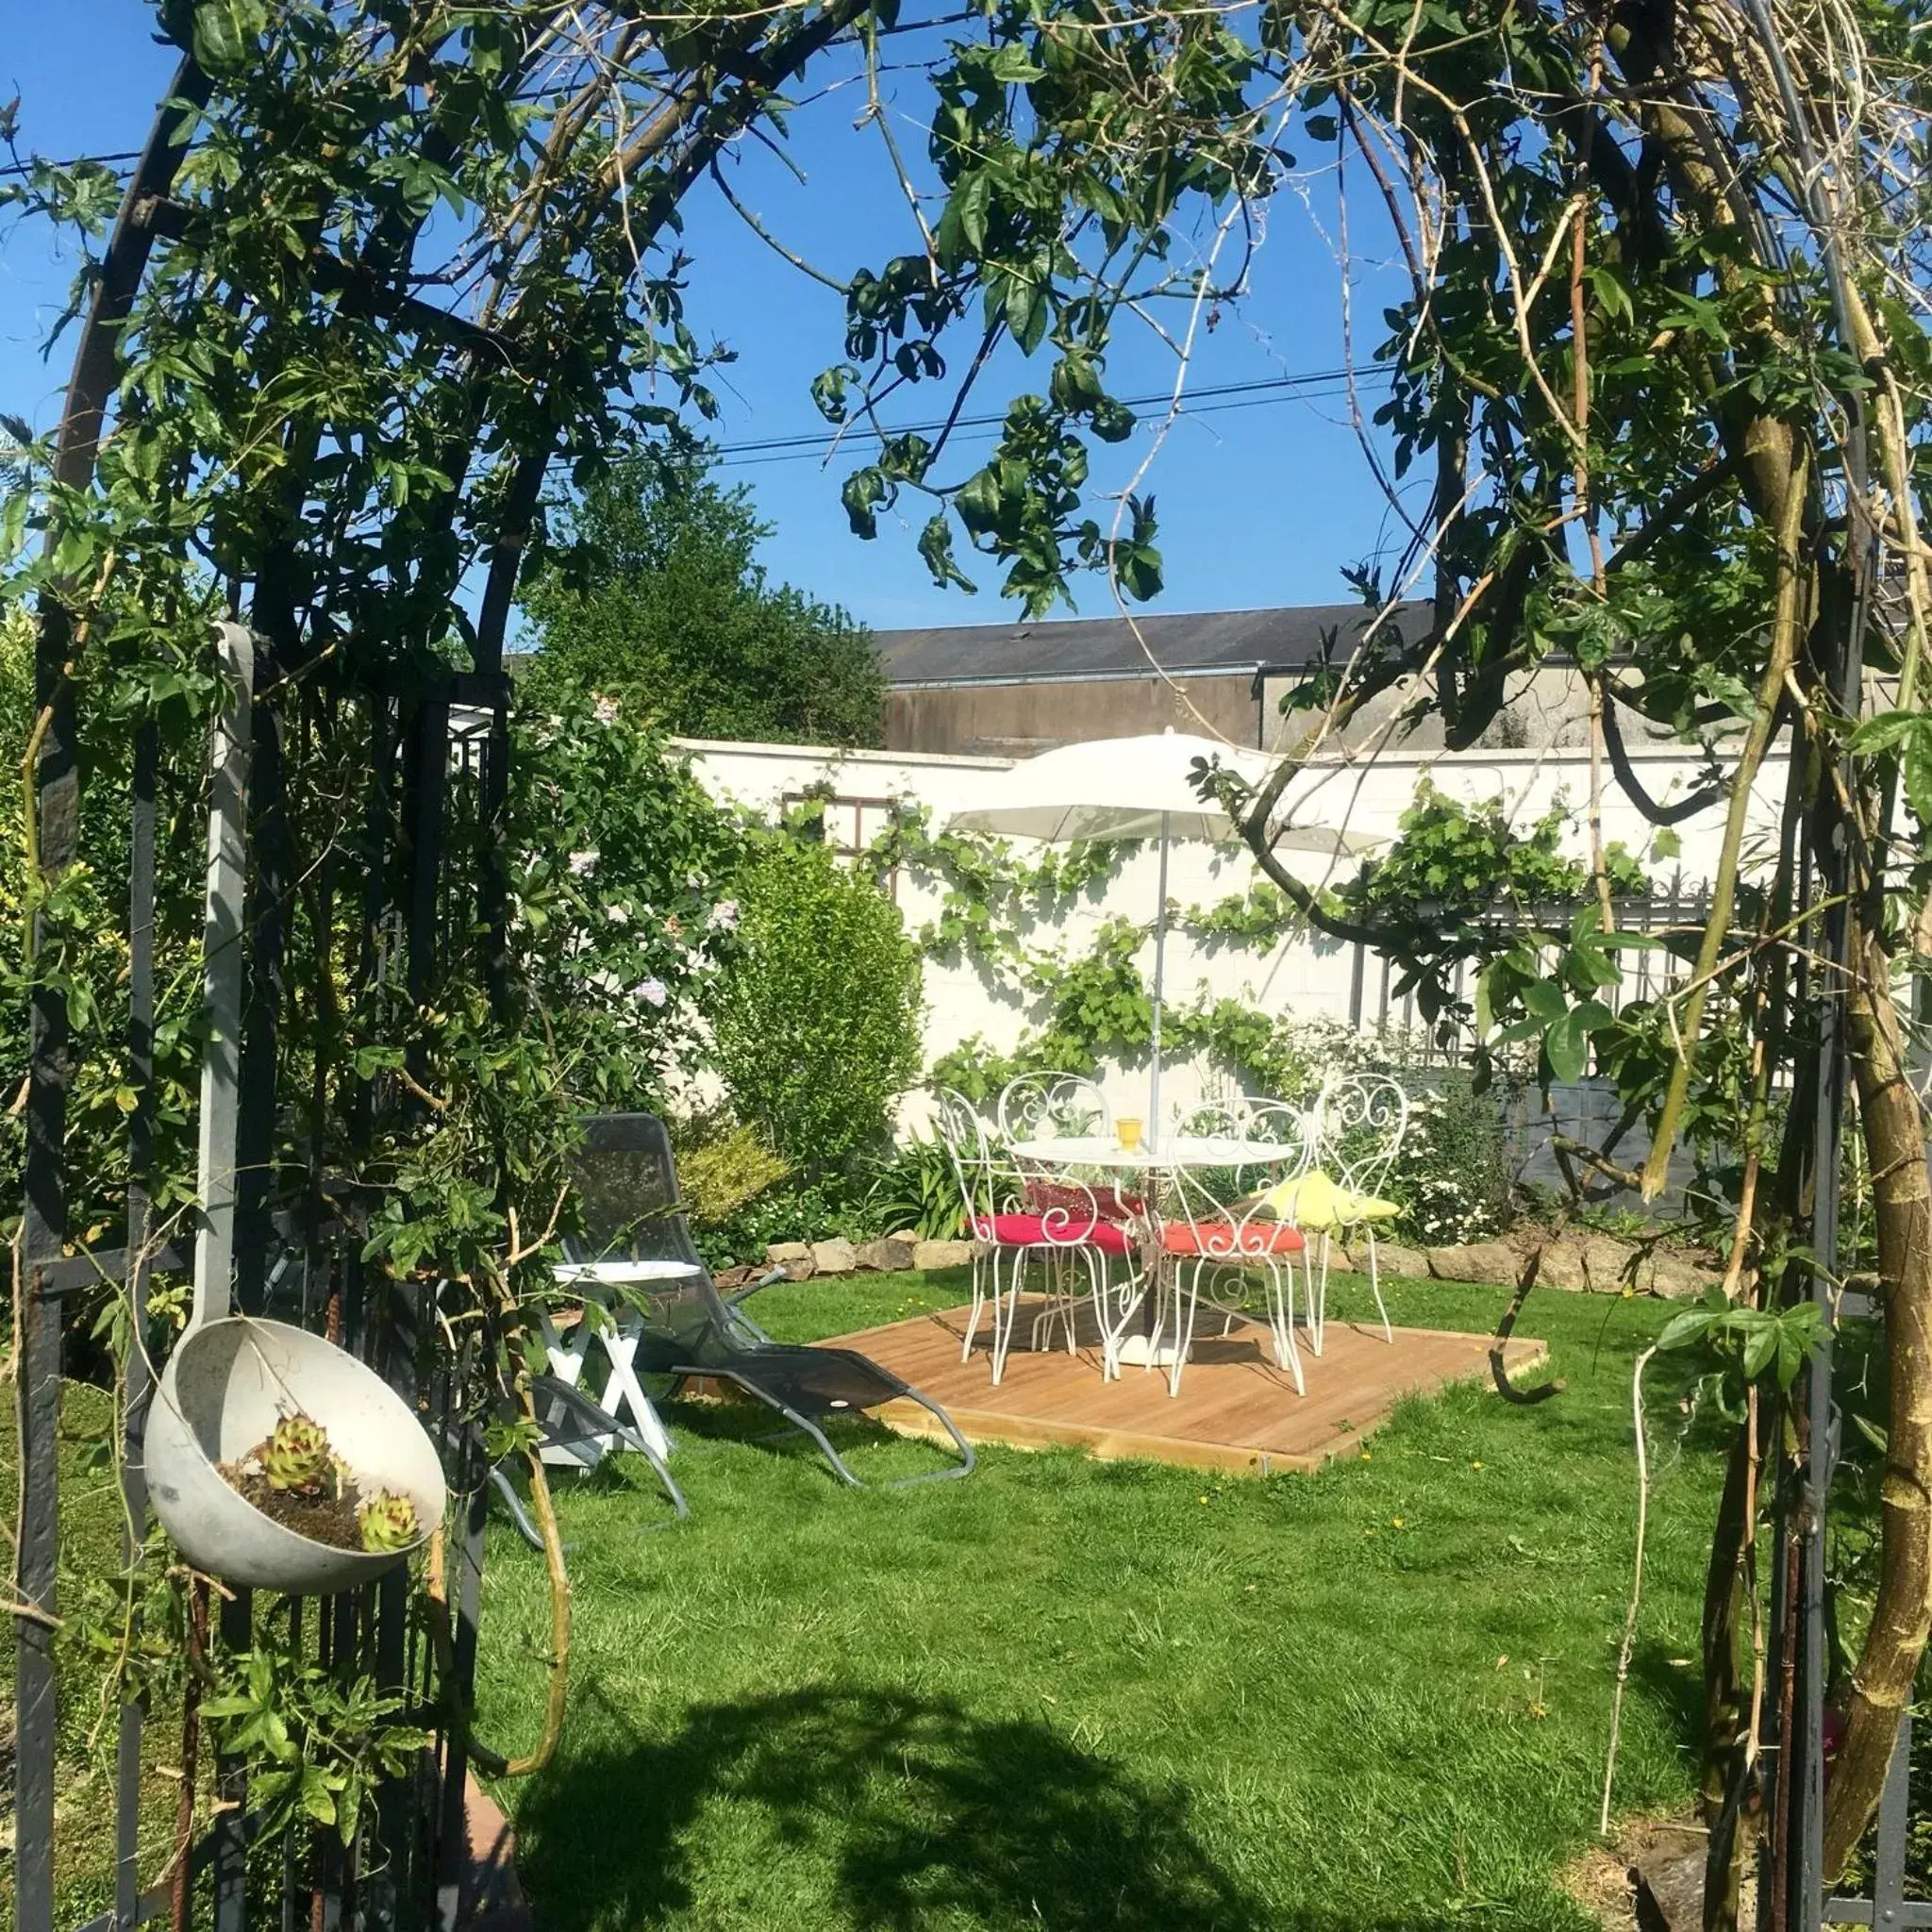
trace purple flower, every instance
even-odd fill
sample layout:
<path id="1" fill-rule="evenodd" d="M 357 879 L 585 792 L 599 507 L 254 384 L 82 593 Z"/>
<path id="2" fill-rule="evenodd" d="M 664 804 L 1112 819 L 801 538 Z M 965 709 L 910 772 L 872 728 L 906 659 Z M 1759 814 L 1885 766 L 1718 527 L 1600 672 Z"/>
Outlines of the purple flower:
<path id="1" fill-rule="evenodd" d="M 669 990 L 661 979 L 653 976 L 641 981 L 635 990 L 636 996 L 656 1008 L 663 1008 L 669 999 Z"/>

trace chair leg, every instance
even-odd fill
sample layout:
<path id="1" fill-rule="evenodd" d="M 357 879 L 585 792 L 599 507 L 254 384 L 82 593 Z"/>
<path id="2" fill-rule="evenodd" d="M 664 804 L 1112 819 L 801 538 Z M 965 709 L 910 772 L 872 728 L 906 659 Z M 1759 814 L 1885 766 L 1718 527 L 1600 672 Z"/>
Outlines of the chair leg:
<path id="1" fill-rule="evenodd" d="M 824 1432 L 814 1422 L 742 1375 L 727 1369 L 711 1368 L 703 1372 L 730 1381 L 765 1404 L 811 1439 L 842 1482 L 851 1487 L 863 1488 L 868 1486 L 851 1471 Z"/>
<path id="2" fill-rule="evenodd" d="M 490 1479 L 508 1507 L 519 1535 L 532 1549 L 541 1553 L 544 1547 L 542 1536 L 527 1512 L 503 1467 L 499 1464 L 490 1470 Z"/>
<path id="3" fill-rule="evenodd" d="M 1291 1257 L 1285 1269 L 1277 1269 L 1272 1260 L 1266 1264 L 1275 1310 L 1274 1336 L 1277 1366 L 1290 1374 L 1298 1395 L 1306 1395 L 1306 1386 L 1293 1334 L 1292 1288 L 1296 1265 Z"/>
<path id="4" fill-rule="evenodd" d="M 1372 1225 L 1367 1228 L 1367 1236 L 1372 1290 L 1382 1322 L 1385 1342 L 1393 1346 L 1392 1329 L 1379 1286 L 1378 1262 L 1375 1236 Z"/>
<path id="5" fill-rule="evenodd" d="M 1314 1253 L 1315 1241 L 1305 1242 L 1304 1251 L 1306 1297 L 1309 1314 L 1310 1351 L 1319 1358 L 1324 1353 L 1325 1344 L 1325 1293 L 1330 1259 L 1331 1233 L 1325 1230 L 1318 1236 L 1320 1253 L 1318 1261 Z"/>
<path id="6" fill-rule="evenodd" d="M 916 1391 L 908 1391 L 908 1397 L 936 1417 L 948 1432 L 961 1457 L 959 1464 L 894 1479 L 888 1487 L 906 1487 L 932 1481 L 959 1478 L 972 1474 L 975 1466 L 976 1457 L 973 1445 L 965 1439 L 949 1414 L 941 1405 Z"/>
<path id="7" fill-rule="evenodd" d="M 1013 1258 L 1012 1252 L 994 1246 L 990 1253 L 991 1290 L 989 1303 L 991 1324 L 990 1362 L 992 1384 L 997 1387 L 1003 1360 L 1002 1348 L 1004 1323 L 1004 1271 Z"/>
<path id="8" fill-rule="evenodd" d="M 1005 1316 L 1001 1316 L 997 1274 L 995 1280 L 994 1314 L 995 1318 L 994 1358 L 992 1368 L 992 1384 L 997 1387 L 1003 1378 L 1017 1322 L 1017 1307 L 1029 1251 L 1024 1247 L 1009 1250 L 1007 1257 L 1009 1274 L 1005 1299 Z"/>
<path id="9" fill-rule="evenodd" d="M 969 1360 L 978 1324 L 985 1306 L 984 1271 L 988 1257 L 980 1252 L 980 1243 L 975 1241 L 971 1270 L 971 1303 L 960 1355 L 962 1364 Z"/>
<path id="10" fill-rule="evenodd" d="M 1184 1317 L 1176 1306 L 1176 1343 L 1173 1361 L 1168 1372 L 1170 1398 L 1177 1396 L 1183 1372 L 1192 1341 L 1200 1292 L 1200 1281 L 1205 1262 L 1197 1259 L 1194 1263 L 1190 1276 Z"/>

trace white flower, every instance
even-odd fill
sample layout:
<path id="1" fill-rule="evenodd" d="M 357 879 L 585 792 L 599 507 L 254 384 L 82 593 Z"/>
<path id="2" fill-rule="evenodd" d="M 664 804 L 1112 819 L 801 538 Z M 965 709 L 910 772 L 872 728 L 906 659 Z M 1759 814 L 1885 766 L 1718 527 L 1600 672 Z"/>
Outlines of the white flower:
<path id="1" fill-rule="evenodd" d="M 668 1001 L 669 990 L 662 980 L 654 976 L 645 979 L 634 989 L 635 996 L 656 1008 L 663 1008 Z"/>
<path id="2" fill-rule="evenodd" d="M 708 920 L 710 929 L 728 932 L 736 930 L 740 922 L 740 908 L 736 899 L 725 899 L 716 903 L 711 909 Z"/>
<path id="3" fill-rule="evenodd" d="M 618 702 L 614 697 L 599 694 L 594 703 L 594 715 L 599 724 L 609 725 L 616 721 L 619 711 Z"/>
<path id="4" fill-rule="evenodd" d="M 569 864 L 572 874 L 581 876 L 588 874 L 596 864 L 599 855 L 596 850 L 575 851 L 570 856 Z"/>
<path id="5" fill-rule="evenodd" d="M 623 925 L 629 923 L 629 913 L 622 904 L 612 903 L 605 906 L 604 912 L 606 920 L 612 924 Z"/>

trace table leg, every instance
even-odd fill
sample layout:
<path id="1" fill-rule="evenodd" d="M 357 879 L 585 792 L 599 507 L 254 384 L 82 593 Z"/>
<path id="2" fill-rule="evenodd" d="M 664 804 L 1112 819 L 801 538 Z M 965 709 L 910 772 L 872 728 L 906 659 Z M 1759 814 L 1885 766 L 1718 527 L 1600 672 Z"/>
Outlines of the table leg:
<path id="1" fill-rule="evenodd" d="M 1161 1344 L 1158 1335 L 1158 1316 L 1163 1270 L 1166 1265 L 1156 1185 L 1150 1173 L 1148 1191 L 1150 1222 L 1141 1241 L 1142 1279 L 1141 1292 L 1121 1322 L 1122 1330 L 1139 1315 L 1139 1326 L 1131 1333 L 1120 1333 L 1113 1351 L 1116 1374 L 1122 1365 L 1171 1369 L 1176 1357 L 1173 1343 Z"/>

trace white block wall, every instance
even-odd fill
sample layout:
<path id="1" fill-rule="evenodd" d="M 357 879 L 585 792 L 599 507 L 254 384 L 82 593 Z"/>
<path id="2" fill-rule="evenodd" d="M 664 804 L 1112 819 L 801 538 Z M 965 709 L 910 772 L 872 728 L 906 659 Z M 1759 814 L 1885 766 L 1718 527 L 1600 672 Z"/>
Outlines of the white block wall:
<path id="1" fill-rule="evenodd" d="M 1329 765 L 1303 774 L 1288 793 L 1294 823 L 1391 840 L 1422 780 L 1472 806 L 1502 798 L 1514 822 L 1526 827 L 1559 802 L 1569 808 L 1566 850 L 1587 857 L 1588 758 L 1575 749 L 1382 754 L 1372 762 Z M 1012 759 L 863 751 L 841 754 L 813 748 L 712 741 L 680 741 L 695 774 L 711 793 L 775 820 L 786 799 L 829 784 L 837 801 L 919 801 L 941 830 L 949 813 L 993 799 Z M 1294 934 L 1268 953 L 1233 944 L 1198 945 L 1182 930 L 1169 935 L 1166 983 L 1170 1005 L 1191 1006 L 1198 995 L 1242 998 L 1272 1014 L 1347 1023 L 1356 949 L 1313 932 Z M 1028 1008 L 971 964 L 927 963 L 925 1041 L 930 1059 L 976 1033 L 1005 1051 L 1037 1022 Z M 1053 924 L 1020 929 L 1028 949 L 1084 953 L 1104 921 L 1122 916 L 1151 923 L 1158 898 L 1158 855 L 1149 843 Z M 1170 855 L 1169 896 L 1182 908 L 1204 907 L 1250 889 L 1259 874 L 1245 848 L 1177 841 Z M 1718 862 L 1725 809 L 1720 802 L 1678 825 L 1680 854 L 1647 867 L 1664 884 L 1675 874 L 1689 889 L 1707 883 Z M 1767 761 L 1753 796 L 1745 839 L 1744 871 L 1769 862 L 1774 849 L 1786 767 L 1781 755 Z M 1678 750 L 1632 747 L 1632 763 L 1653 797 L 1668 803 L 1696 788 L 1702 761 Z M 1650 852 L 1653 828 L 1606 776 L 1603 835 L 1643 858 Z M 827 808 L 827 833 L 835 843 L 863 843 L 884 825 L 883 805 L 843 802 Z M 939 911 L 944 892 L 902 876 L 896 896 L 909 926 L 916 929 Z M 1291 853 L 1287 860 L 1309 883 L 1345 876 L 1361 859 Z M 1108 1081 L 1115 1105 L 1129 1112 L 1145 1098 L 1145 1072 L 1114 1073 Z M 1201 1073 L 1182 1068 L 1163 1080 L 1163 1109 L 1202 1091 Z M 1380 964 L 1368 960 L 1363 1012 L 1372 1024 L 1379 1006 Z M 1016 854 L 1032 863 L 1040 854 L 1034 841 L 1014 841 Z M 1150 939 L 1138 962 L 1151 981 L 1154 949 Z"/>

